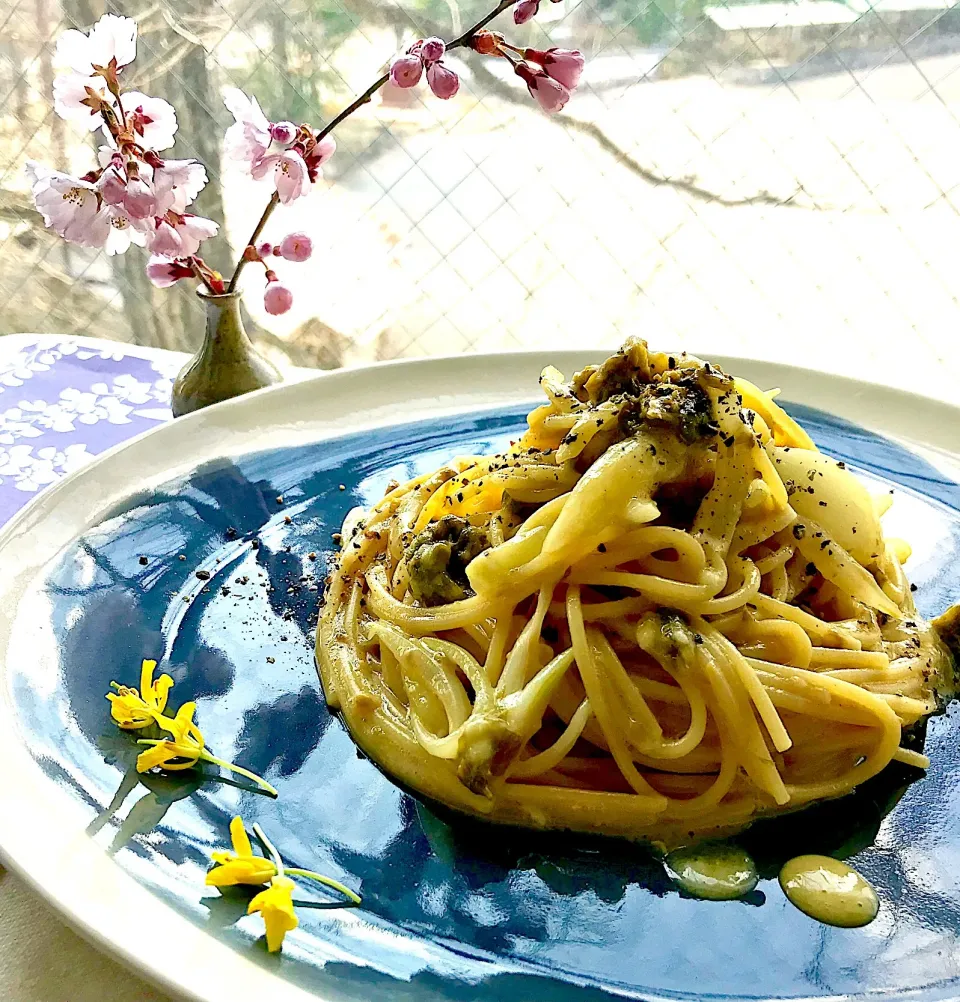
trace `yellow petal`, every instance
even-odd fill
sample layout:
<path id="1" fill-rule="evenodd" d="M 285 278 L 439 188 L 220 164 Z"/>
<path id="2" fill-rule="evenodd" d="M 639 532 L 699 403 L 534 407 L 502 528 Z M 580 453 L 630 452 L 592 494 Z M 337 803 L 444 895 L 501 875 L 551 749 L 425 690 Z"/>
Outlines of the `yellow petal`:
<path id="1" fill-rule="evenodd" d="M 230 823 L 230 832 L 233 847 L 238 856 L 244 856 L 249 857 L 253 856 L 252 846 L 244 827 L 243 821 L 240 816 L 235 816 Z"/>
<path id="2" fill-rule="evenodd" d="M 162 712 L 166 707 L 169 693 L 174 684 L 173 679 L 168 674 L 162 674 L 156 681 L 151 688 L 151 694 L 154 707 L 158 712 Z"/>
<path id="3" fill-rule="evenodd" d="M 256 895 L 248 905 L 248 914 L 259 911 L 264 921 L 269 952 L 276 952 L 281 949 L 285 933 L 299 926 L 298 920 L 293 909 L 292 892 L 295 886 L 291 879 L 281 876 L 275 876 L 272 881 L 270 887 Z"/>
<path id="4" fill-rule="evenodd" d="M 153 719 L 148 707 L 141 701 L 134 691 L 122 691 L 118 694 L 108 693 L 106 697 L 111 703 L 111 718 L 123 729 L 138 729 L 148 725 Z"/>
<path id="5" fill-rule="evenodd" d="M 212 886 L 233 886 L 239 884 L 251 885 L 256 886 L 266 884 L 277 875 L 277 869 L 273 862 L 262 857 L 250 857 L 245 859 L 235 859 L 212 869 L 206 874 L 206 884 Z"/>
<path id="6" fill-rule="evenodd" d="M 155 660 L 143 659 L 141 666 L 141 683 L 140 688 L 141 692 L 145 694 L 150 691 L 152 684 L 153 671 L 155 670 L 157 663 Z"/>
<path id="7" fill-rule="evenodd" d="M 137 772 L 146 772 L 153 768 L 163 766 L 170 759 L 176 756 L 176 749 L 168 741 L 146 748 L 137 758 Z"/>
<path id="8" fill-rule="evenodd" d="M 195 726 L 192 719 L 196 708 L 196 703 L 191 701 L 183 704 L 178 711 L 175 718 L 163 717 L 158 716 L 156 722 L 165 730 L 171 732 L 178 743 L 185 742 L 189 729 Z"/>
<path id="9" fill-rule="evenodd" d="M 214 863 L 221 865 L 234 861 L 237 857 L 233 852 L 220 850 L 211 852 L 211 858 Z"/>

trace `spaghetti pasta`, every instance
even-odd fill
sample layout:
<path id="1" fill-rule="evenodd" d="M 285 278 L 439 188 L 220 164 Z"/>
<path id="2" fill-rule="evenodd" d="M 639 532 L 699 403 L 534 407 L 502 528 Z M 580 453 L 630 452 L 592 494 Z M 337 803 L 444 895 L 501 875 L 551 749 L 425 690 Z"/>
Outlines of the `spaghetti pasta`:
<path id="1" fill-rule="evenodd" d="M 825 456 L 768 393 L 695 358 L 654 353 L 635 339 L 601 365 L 588 367 L 568 382 L 550 366 L 540 379 L 549 401 L 530 413 L 527 433 L 502 455 L 464 457 L 391 491 L 371 511 L 348 519 L 317 633 L 318 660 L 328 704 L 339 710 L 359 747 L 411 790 L 460 811 L 504 823 L 610 833 L 673 846 L 737 831 L 758 817 L 845 794 L 896 760 L 923 769 L 926 757 L 901 745 L 904 731 L 938 709 L 953 665 L 935 629 L 918 617 L 900 563 L 909 548 L 884 541 L 875 501 L 843 464 Z"/>

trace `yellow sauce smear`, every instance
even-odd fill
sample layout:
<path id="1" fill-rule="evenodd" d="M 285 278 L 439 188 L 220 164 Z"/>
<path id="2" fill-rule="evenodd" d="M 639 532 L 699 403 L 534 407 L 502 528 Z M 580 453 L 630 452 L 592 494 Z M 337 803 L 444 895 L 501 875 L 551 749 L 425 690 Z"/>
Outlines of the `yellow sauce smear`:
<path id="1" fill-rule="evenodd" d="M 804 855 L 789 860 L 783 867 L 779 876 L 780 885 L 790 902 L 810 917 L 829 925 L 850 928 L 866 925 L 877 916 L 879 905 L 878 897 L 872 885 L 854 869 L 835 859 L 819 855 Z"/>
<path id="2" fill-rule="evenodd" d="M 710 900 L 730 900 L 740 898 L 752 891 L 758 883 L 758 873 L 753 860 L 745 851 L 733 846 L 717 845 L 678 850 L 667 855 L 664 862 L 675 883 L 685 892 L 694 897 Z"/>

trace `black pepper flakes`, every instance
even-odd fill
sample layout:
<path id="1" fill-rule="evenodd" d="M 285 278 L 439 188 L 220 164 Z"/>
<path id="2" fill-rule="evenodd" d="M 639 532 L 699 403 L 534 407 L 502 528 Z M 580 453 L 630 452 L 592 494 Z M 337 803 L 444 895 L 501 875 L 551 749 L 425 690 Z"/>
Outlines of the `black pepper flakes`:
<path id="1" fill-rule="evenodd" d="M 805 533 L 805 525 L 797 523 L 793 527 L 792 532 L 795 539 L 800 540 L 804 537 Z"/>
<path id="2" fill-rule="evenodd" d="M 149 562 L 147 557 L 145 556 L 140 556 L 138 561 L 141 566 L 146 566 Z"/>
<path id="3" fill-rule="evenodd" d="M 266 662 L 270 664 L 274 664 L 275 662 L 275 658 L 271 656 L 267 656 L 266 658 Z"/>
<path id="4" fill-rule="evenodd" d="M 200 580 L 209 580 L 211 576 L 209 571 L 203 570 L 197 570 L 194 575 Z"/>
<path id="5" fill-rule="evenodd" d="M 228 540 L 232 540 L 236 538 L 238 534 L 236 529 L 232 526 L 226 528 L 225 532 L 225 536 Z"/>
<path id="6" fill-rule="evenodd" d="M 607 552 L 607 548 L 605 544 L 604 543 L 600 543 L 597 548 L 600 553 L 605 553 Z"/>
<path id="7" fill-rule="evenodd" d="M 828 503 L 824 500 L 819 500 L 818 505 L 822 507 L 826 507 Z"/>

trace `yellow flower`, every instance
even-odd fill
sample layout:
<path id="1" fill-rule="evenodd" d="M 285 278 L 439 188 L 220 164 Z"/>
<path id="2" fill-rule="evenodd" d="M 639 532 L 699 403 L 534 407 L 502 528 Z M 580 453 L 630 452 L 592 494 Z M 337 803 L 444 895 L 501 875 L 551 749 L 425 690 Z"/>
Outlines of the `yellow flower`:
<path id="1" fill-rule="evenodd" d="M 137 772 L 145 772 L 157 767 L 170 771 L 184 770 L 194 767 L 201 760 L 242 775 L 256 783 L 273 797 L 279 796 L 276 789 L 265 780 L 246 769 L 215 757 L 206 750 L 204 737 L 193 719 L 196 706 L 195 702 L 187 702 L 181 706 L 174 718 L 157 714 L 154 719 L 159 726 L 173 735 L 172 740 L 139 739 L 139 744 L 152 746 L 139 755 L 137 761 Z"/>
<path id="2" fill-rule="evenodd" d="M 266 928 L 267 947 L 270 952 L 280 951 L 286 933 L 297 927 L 299 923 L 293 908 L 292 893 L 295 887 L 295 883 L 286 876 L 278 875 L 273 878 L 269 887 L 259 893 L 250 901 L 247 914 L 260 912 Z"/>
<path id="3" fill-rule="evenodd" d="M 233 851 L 218 851 L 211 854 L 216 866 L 207 873 L 206 885 L 221 887 L 239 884 L 261 885 L 266 883 L 278 874 L 277 865 L 269 859 L 253 854 L 252 847 L 241 817 L 237 816 L 232 819 L 230 829 Z"/>
<path id="4" fill-rule="evenodd" d="M 161 767 L 166 770 L 173 771 L 192 768 L 204 754 L 204 737 L 193 720 L 196 704 L 192 702 L 187 702 L 180 707 L 175 718 L 158 715 L 153 719 L 159 726 L 173 735 L 173 740 L 147 741 L 142 743 L 153 745 L 139 755 L 137 761 L 137 772 L 146 772 L 155 767 Z"/>
<path id="5" fill-rule="evenodd" d="M 153 660 L 143 659 L 141 669 L 141 679 L 140 690 L 112 682 L 111 685 L 117 689 L 117 693 L 108 693 L 106 698 L 111 701 L 111 716 L 120 728 L 130 730 L 140 729 L 154 722 L 156 716 L 162 714 L 167 704 L 168 694 L 174 683 L 170 675 L 162 674 L 154 683 L 153 675 L 157 662 Z"/>

